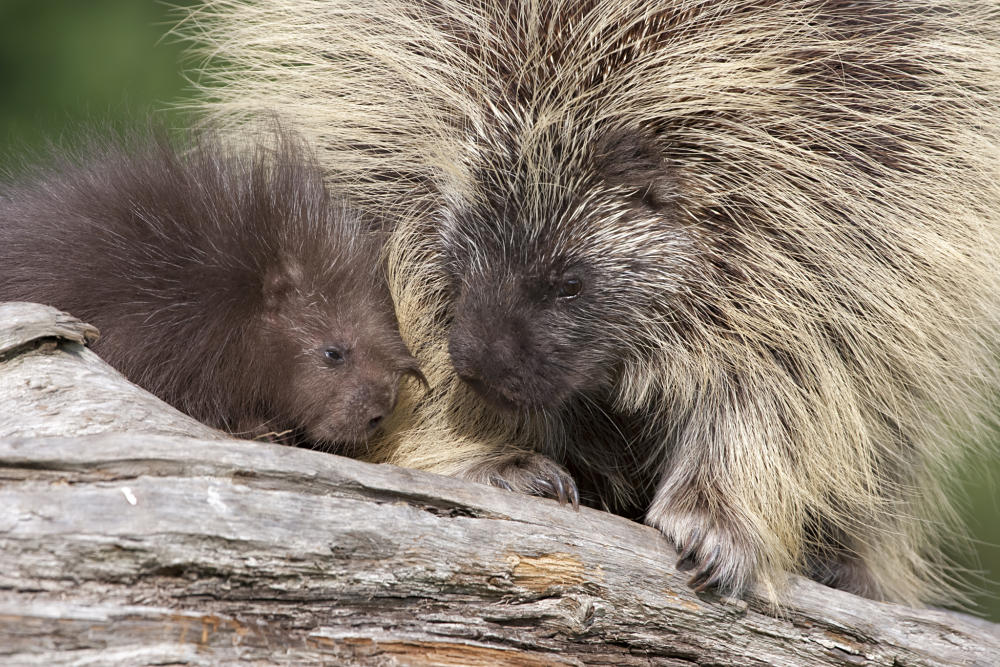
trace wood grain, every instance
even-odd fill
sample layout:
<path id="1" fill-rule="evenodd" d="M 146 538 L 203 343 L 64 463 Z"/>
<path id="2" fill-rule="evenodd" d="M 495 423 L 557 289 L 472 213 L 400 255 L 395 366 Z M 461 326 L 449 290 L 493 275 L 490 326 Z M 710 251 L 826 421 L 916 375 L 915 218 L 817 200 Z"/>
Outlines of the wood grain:
<path id="1" fill-rule="evenodd" d="M 335 455 L 225 438 L 196 424 L 184 417 L 128 383 L 80 345 L 79 334 L 57 332 L 28 339 L 57 341 L 54 346 L 17 345 L 17 353 L 0 359 L 0 663 L 14 665 L 122 664 L 413 665 L 1000 665 L 1000 626 L 959 614 L 876 603 L 795 578 L 778 613 L 752 593 L 745 601 L 692 593 L 672 565 L 677 556 L 657 531 L 619 517 L 416 471 L 363 463 Z"/>

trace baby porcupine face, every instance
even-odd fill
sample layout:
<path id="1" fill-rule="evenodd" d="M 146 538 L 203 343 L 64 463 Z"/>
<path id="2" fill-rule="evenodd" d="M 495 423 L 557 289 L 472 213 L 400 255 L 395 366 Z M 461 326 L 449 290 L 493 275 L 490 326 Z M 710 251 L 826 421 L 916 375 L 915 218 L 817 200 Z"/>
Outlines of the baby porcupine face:
<path id="1" fill-rule="evenodd" d="M 309 444 L 325 448 L 348 444 L 361 445 L 374 434 L 395 407 L 401 380 L 408 375 L 424 382 L 417 361 L 411 356 L 399 333 L 393 305 L 384 276 L 380 271 L 377 248 L 352 240 L 353 245 L 339 244 L 338 255 L 329 255 L 323 260 L 301 253 L 304 263 L 283 263 L 265 282 L 265 331 L 275 377 L 268 394 L 276 424 L 286 424 L 302 432 Z M 318 247 L 316 253 L 330 252 L 328 248 Z"/>
<path id="2" fill-rule="evenodd" d="M 400 380 L 406 375 L 421 377 L 416 360 L 410 355 L 398 333 L 396 321 L 391 309 L 391 301 L 366 301 L 363 307 L 327 310 L 320 308 L 303 322 L 292 325 L 284 332 L 297 348 L 293 350 L 286 387 L 284 409 L 302 429 L 309 442 L 322 446 L 363 443 L 378 430 L 382 422 L 395 408 Z"/>
<path id="3" fill-rule="evenodd" d="M 641 348 L 644 342 L 635 340 L 636 322 L 650 319 L 671 296 L 663 293 L 663 284 L 685 290 L 694 246 L 672 205 L 677 188 L 659 158 L 652 140 L 637 132 L 615 132 L 603 136 L 576 160 L 566 160 L 567 148 L 554 140 L 530 160 L 523 156 L 481 170 L 477 184 L 485 194 L 479 204 L 457 206 L 443 213 L 442 238 L 454 287 L 449 353 L 458 375 L 486 399 L 499 406 L 513 409 L 556 408 L 576 396 L 593 394 L 613 385 L 625 352 Z"/>

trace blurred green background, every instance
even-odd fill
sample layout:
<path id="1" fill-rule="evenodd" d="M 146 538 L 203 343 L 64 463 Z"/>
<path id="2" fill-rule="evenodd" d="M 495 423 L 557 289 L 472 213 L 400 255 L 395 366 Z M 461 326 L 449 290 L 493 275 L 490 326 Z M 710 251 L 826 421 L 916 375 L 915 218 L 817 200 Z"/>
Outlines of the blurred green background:
<path id="1" fill-rule="evenodd" d="M 152 112 L 161 113 L 172 126 L 184 126 L 184 115 L 174 111 L 163 111 L 172 103 L 192 97 L 184 76 L 183 46 L 165 35 L 176 16 L 170 6 L 186 4 L 175 0 L 170 5 L 153 0 L 0 0 L 0 167 L 17 161 L 19 153 L 50 141 L 72 142 L 72 136 L 93 123 L 128 124 Z M 977 578 L 983 612 L 1000 622 L 1000 502 L 997 497 L 1000 463 L 995 453 L 977 459 L 956 483 L 966 487 L 970 498 L 966 514 L 974 534 L 978 558 L 964 558 L 964 566 L 982 571 L 986 581 Z"/>
<path id="2" fill-rule="evenodd" d="M 8 159 L 12 151 L 42 145 L 49 140 L 72 142 L 72 136 L 90 125 L 108 122 L 125 123 L 186 96 L 186 82 L 182 74 L 182 44 L 164 35 L 176 15 L 166 3 L 155 0 L 0 0 L 0 160 Z M 181 123 L 181 113 L 165 113 L 166 123 Z"/>

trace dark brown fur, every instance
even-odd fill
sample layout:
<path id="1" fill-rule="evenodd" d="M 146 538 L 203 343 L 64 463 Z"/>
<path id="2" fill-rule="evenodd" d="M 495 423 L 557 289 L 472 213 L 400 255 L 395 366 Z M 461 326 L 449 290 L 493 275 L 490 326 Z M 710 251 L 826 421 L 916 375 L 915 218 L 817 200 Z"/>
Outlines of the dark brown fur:
<path id="1" fill-rule="evenodd" d="M 204 423 L 242 435 L 286 434 L 280 440 L 323 446 L 364 442 L 394 406 L 401 376 L 420 373 L 400 337 L 380 258 L 381 232 L 326 191 L 320 172 L 299 142 L 285 135 L 244 153 L 227 149 L 211 136 L 197 137 L 181 152 L 162 136 L 145 135 L 95 144 L 80 158 L 59 158 L 54 166 L 35 169 L 12 185 L 0 186 L 0 299 L 49 303 L 97 326 L 103 334 L 93 349 L 131 380 Z"/>

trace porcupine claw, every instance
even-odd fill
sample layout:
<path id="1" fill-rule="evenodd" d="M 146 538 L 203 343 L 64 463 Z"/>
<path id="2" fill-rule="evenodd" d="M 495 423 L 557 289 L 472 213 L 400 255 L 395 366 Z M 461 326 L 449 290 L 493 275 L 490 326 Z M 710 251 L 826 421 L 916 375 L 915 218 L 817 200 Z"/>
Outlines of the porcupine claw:
<path id="1" fill-rule="evenodd" d="M 721 547 L 717 545 L 712 550 L 701 566 L 687 582 L 697 592 L 701 592 L 709 588 L 716 583 L 721 577 L 722 572 L 715 569 L 721 555 Z"/>
<path id="2" fill-rule="evenodd" d="M 731 594 L 740 594 L 753 579 L 757 561 L 756 551 L 751 540 L 742 537 L 743 533 L 738 527 L 708 513 L 695 511 L 670 513 L 665 516 L 648 516 L 646 522 L 660 529 L 678 550 L 677 571 L 695 570 L 686 583 L 697 592 L 715 589 Z"/>
<path id="3" fill-rule="evenodd" d="M 674 543 L 679 552 L 676 568 L 681 571 L 686 571 L 695 567 L 697 563 L 695 557 L 697 548 L 700 544 L 700 531 L 696 526 L 688 539 L 685 545 Z"/>
<path id="4" fill-rule="evenodd" d="M 477 464 L 462 475 L 466 480 L 486 484 L 511 491 L 556 499 L 562 504 L 570 503 L 575 509 L 579 509 L 579 492 L 575 481 L 566 469 L 548 457 L 535 453 L 516 452 L 491 458 Z"/>

